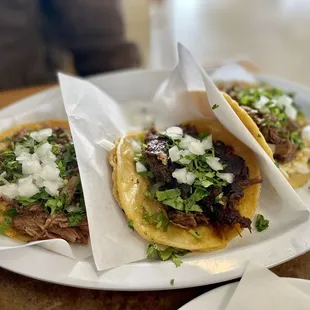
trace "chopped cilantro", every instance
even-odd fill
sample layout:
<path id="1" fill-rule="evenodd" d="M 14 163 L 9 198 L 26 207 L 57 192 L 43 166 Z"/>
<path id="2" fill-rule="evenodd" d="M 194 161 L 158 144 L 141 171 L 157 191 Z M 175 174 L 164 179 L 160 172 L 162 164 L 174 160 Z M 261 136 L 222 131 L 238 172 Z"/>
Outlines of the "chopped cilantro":
<path id="1" fill-rule="evenodd" d="M 85 215 L 85 214 L 78 212 L 70 212 L 72 213 L 68 213 L 68 226 L 71 227 L 77 226 L 81 224 L 82 220 Z"/>
<path id="2" fill-rule="evenodd" d="M 206 133 L 200 133 L 199 135 L 199 139 L 203 140 L 203 139 L 207 138 L 210 134 Z"/>
<path id="3" fill-rule="evenodd" d="M 0 226 L 0 234 L 3 234 L 1 235 L 5 234 L 6 229 L 8 228 L 7 225 L 3 224 L 1 225 Z"/>
<path id="4" fill-rule="evenodd" d="M 156 228 L 159 229 L 161 228 L 163 231 L 167 231 L 170 221 L 165 210 L 160 211 L 152 214 L 146 211 L 146 210 L 144 207 L 142 216 L 143 220 L 143 224 L 148 225 L 156 225 Z"/>
<path id="5" fill-rule="evenodd" d="M 162 261 L 166 261 L 170 259 L 173 261 L 177 268 L 178 267 L 182 264 L 181 258 L 180 260 L 179 256 L 183 256 L 190 252 L 189 251 L 171 247 L 169 247 L 163 250 L 159 248 L 158 244 L 152 243 L 154 244 L 149 244 L 147 251 L 147 257 L 148 259 L 152 259 L 157 255 Z"/>
<path id="6" fill-rule="evenodd" d="M 260 138 L 263 136 L 260 134 L 258 134 L 257 137 Z"/>
<path id="7" fill-rule="evenodd" d="M 134 228 L 134 224 L 133 220 L 129 220 L 128 222 L 128 226 L 131 230 L 132 228 L 132 231 L 136 230 Z"/>
<path id="8" fill-rule="evenodd" d="M 18 213 L 16 209 L 14 208 L 10 209 L 9 209 L 3 212 L 2 214 L 6 216 L 13 217 L 17 215 L 18 215 Z"/>
<path id="9" fill-rule="evenodd" d="M 297 131 L 293 131 L 295 132 L 292 132 L 290 136 L 290 140 L 294 143 L 298 144 L 300 148 L 304 148 L 304 145 L 302 137 Z"/>
<path id="10" fill-rule="evenodd" d="M 67 197 L 64 195 L 60 195 L 62 196 L 55 196 L 48 199 L 44 204 L 43 208 L 51 214 L 52 214 L 55 212 L 64 211 L 67 205 Z"/>
<path id="11" fill-rule="evenodd" d="M 158 201 L 163 202 L 161 201 L 173 199 L 179 197 L 181 194 L 181 190 L 178 188 L 174 188 L 176 189 L 171 189 L 163 191 L 158 191 L 156 192 L 156 196 L 158 200 Z"/>
<path id="12" fill-rule="evenodd" d="M 2 152 L 0 155 L 0 171 L 5 172 L 6 172 L 6 180 L 10 182 L 10 183 L 15 182 L 20 178 L 23 177 L 22 172 L 22 165 L 16 160 L 16 156 L 14 152 L 10 150 L 9 150 Z"/>
<path id="13" fill-rule="evenodd" d="M 255 226 L 258 232 L 261 232 L 265 230 L 269 227 L 269 220 L 265 219 L 263 215 L 259 214 L 258 214 L 256 218 L 256 221 Z"/>
<path id="14" fill-rule="evenodd" d="M 216 104 L 215 103 L 212 107 L 212 110 L 214 110 L 218 108 L 220 106 Z"/>
<path id="15" fill-rule="evenodd" d="M 26 207 L 36 202 L 43 200 L 47 200 L 51 197 L 45 190 L 41 190 L 39 193 L 31 197 L 26 197 L 20 196 L 18 198 L 17 196 L 15 200 L 23 206 Z"/>
<path id="16" fill-rule="evenodd" d="M 202 238 L 201 235 L 198 235 L 200 234 L 192 229 L 190 229 L 189 232 L 191 235 L 197 239 L 201 239 Z"/>
<path id="17" fill-rule="evenodd" d="M 173 286 L 174 284 L 174 279 L 171 279 L 170 281 L 170 285 Z"/>
<path id="18" fill-rule="evenodd" d="M 280 168 L 279 163 L 275 160 L 274 162 L 277 167 Z"/>

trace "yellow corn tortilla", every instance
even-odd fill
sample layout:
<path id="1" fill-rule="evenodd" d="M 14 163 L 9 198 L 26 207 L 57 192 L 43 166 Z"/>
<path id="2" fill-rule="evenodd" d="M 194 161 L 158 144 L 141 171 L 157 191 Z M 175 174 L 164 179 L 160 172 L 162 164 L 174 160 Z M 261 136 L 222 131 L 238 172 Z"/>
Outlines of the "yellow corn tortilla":
<path id="1" fill-rule="evenodd" d="M 55 120 L 48 120 L 48 121 L 19 125 L 8 130 L 0 134 L 0 142 L 6 138 L 11 137 L 18 132 L 24 128 L 30 130 L 36 131 L 40 130 L 44 128 L 58 128 L 69 129 L 69 125 L 67 121 Z M 26 242 L 31 241 L 31 237 L 19 233 L 11 227 L 8 227 L 5 232 L 6 236 Z M 4 219 L 1 213 L 7 209 L 10 203 L 0 197 L 0 225 L 3 224 Z M 0 151 L 4 151 L 7 147 L 8 142 L 2 142 L 0 145 Z"/>
<path id="2" fill-rule="evenodd" d="M 149 182 L 146 178 L 139 175 L 136 171 L 134 155 L 131 145 L 132 134 L 121 138 L 115 142 L 115 147 L 110 151 L 109 160 L 113 168 L 112 178 L 113 180 L 113 192 L 116 199 L 120 206 L 124 211 L 127 219 L 133 221 L 134 228 L 143 239 L 163 245 L 170 246 L 193 251 L 211 251 L 221 249 L 227 246 L 227 243 L 241 232 L 239 225 L 229 229 L 223 230 L 220 237 L 218 233 L 212 226 L 199 226 L 195 229 L 202 238 L 198 240 L 187 231 L 170 223 L 166 232 L 161 229 L 157 229 L 154 225 L 143 224 L 143 206 L 147 212 L 153 214 L 163 209 L 162 204 L 151 200 L 144 195 L 148 188 Z M 199 133 L 211 133 L 214 140 L 222 140 L 225 144 L 233 146 L 235 153 L 244 158 L 249 169 L 251 178 L 260 177 L 259 168 L 254 155 L 251 150 L 238 140 L 231 134 L 217 121 L 210 121 L 205 119 L 201 119 L 185 123 L 195 125 Z M 252 218 L 256 209 L 260 191 L 260 185 L 256 184 L 244 190 L 244 196 L 237 207 L 242 215 L 246 217 Z"/>

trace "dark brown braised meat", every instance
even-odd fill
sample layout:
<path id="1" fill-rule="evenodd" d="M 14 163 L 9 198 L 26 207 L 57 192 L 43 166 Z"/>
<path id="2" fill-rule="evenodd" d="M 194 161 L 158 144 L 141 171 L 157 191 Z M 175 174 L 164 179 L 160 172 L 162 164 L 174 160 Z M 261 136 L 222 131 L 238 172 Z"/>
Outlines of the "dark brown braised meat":
<path id="1" fill-rule="evenodd" d="M 243 158 L 234 154 L 234 149 L 220 141 L 215 141 L 214 146 L 216 156 L 221 158 L 225 165 L 224 173 L 231 173 L 235 175 L 234 182 L 222 188 L 218 187 L 214 188 L 207 197 L 196 203 L 202 208 L 203 212 L 183 212 L 167 206 L 166 209 L 169 220 L 176 226 L 187 229 L 195 228 L 199 225 L 206 225 L 210 224 L 217 229 L 224 226 L 232 227 L 237 224 L 242 228 L 247 228 L 251 231 L 251 220 L 241 215 L 236 206 L 244 194 L 244 189 L 250 186 L 261 182 L 261 178 L 249 179 L 249 171 Z M 158 135 L 154 129 L 151 129 L 147 135 L 145 140 L 146 146 L 144 153 L 147 159 L 147 165 L 152 172 L 156 182 L 164 182 L 165 186 L 161 190 L 179 187 L 181 191 L 181 196 L 184 200 L 190 196 L 191 186 L 184 184 L 178 184 L 172 177 L 172 173 L 178 166 L 167 159 L 164 163 L 160 158 L 168 158 L 168 144 L 169 140 L 163 136 Z M 183 132 L 194 136 L 198 136 L 198 132 L 194 126 L 183 126 Z M 220 203 L 216 202 L 217 197 L 223 192 L 223 196 Z"/>
<path id="2" fill-rule="evenodd" d="M 86 244 L 88 243 L 89 233 L 86 215 L 83 219 L 80 225 L 75 227 L 69 227 L 68 222 L 67 216 L 63 213 L 58 213 L 51 215 L 45 212 L 44 212 L 42 208 L 28 209 L 20 210 L 18 215 L 13 218 L 13 225 L 14 229 L 20 233 L 25 234 L 32 237 L 32 241 L 40 240 L 61 238 L 69 242 Z"/>
<path id="3" fill-rule="evenodd" d="M 158 135 L 153 127 L 147 134 L 145 141 L 147 146 L 144 152 L 146 156 L 146 161 L 152 172 L 157 183 L 158 182 L 164 182 L 169 183 L 172 179 L 172 173 L 174 170 L 172 166 L 168 164 L 168 154 L 167 156 L 168 148 L 168 144 L 169 140 L 163 136 Z"/>
<path id="4" fill-rule="evenodd" d="M 266 113 L 262 113 L 255 109 L 245 106 L 241 106 L 248 114 L 253 120 L 256 124 L 267 142 L 275 145 L 275 149 L 274 158 L 281 163 L 285 163 L 291 161 L 295 156 L 299 148 L 299 145 L 290 141 L 287 137 L 289 137 L 291 133 L 300 130 L 299 125 L 295 122 L 289 119 L 284 123 L 282 124 L 281 128 L 277 128 L 271 125 L 276 122 L 275 118 L 272 114 Z"/>

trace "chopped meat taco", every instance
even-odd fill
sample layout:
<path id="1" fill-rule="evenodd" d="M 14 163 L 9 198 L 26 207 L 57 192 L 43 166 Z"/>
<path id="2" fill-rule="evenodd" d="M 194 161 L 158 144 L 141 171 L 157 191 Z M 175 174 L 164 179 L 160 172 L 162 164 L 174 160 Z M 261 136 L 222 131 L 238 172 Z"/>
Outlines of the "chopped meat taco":
<path id="1" fill-rule="evenodd" d="M 117 140 L 114 147 L 110 152 L 110 162 L 113 168 L 114 194 L 120 206 L 124 211 L 128 220 L 135 230 L 146 240 L 163 245 L 188 250 L 209 251 L 224 248 L 230 240 L 239 234 L 245 228 L 251 230 L 251 221 L 256 208 L 260 192 L 260 173 L 254 154 L 243 144 L 232 135 L 217 121 L 210 121 L 202 119 L 185 123 L 177 127 L 168 128 L 165 132 L 159 132 L 153 128 L 145 133 L 125 136 Z"/>
<path id="2" fill-rule="evenodd" d="M 310 157 L 310 141 L 305 139 L 305 133 L 310 131 L 304 116 L 294 101 L 294 94 L 285 92 L 278 88 L 274 88 L 265 84 L 253 85 L 237 82 L 232 83 L 218 83 L 218 88 L 227 94 L 225 97 L 240 118 L 270 157 L 274 158 L 283 173 L 294 188 L 299 187 L 304 185 L 310 177 L 309 161 Z"/>
<path id="3" fill-rule="evenodd" d="M 77 162 L 68 124 L 64 121 L 48 121 L 40 123 L 29 124 L 16 127 L 0 135 L 0 233 L 26 242 L 30 241 L 59 238 L 63 239 L 69 242 L 88 244 L 89 234 L 85 206 Z"/>

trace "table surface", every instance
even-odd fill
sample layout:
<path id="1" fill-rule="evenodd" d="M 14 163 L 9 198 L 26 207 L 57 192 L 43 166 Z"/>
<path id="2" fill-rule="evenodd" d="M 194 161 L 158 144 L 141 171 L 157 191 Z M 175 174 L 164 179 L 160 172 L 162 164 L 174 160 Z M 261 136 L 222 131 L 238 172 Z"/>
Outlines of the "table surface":
<path id="1" fill-rule="evenodd" d="M 175 59 L 172 42 L 179 41 L 186 45 L 200 61 L 206 64 L 213 63 L 224 59 L 239 57 L 252 59 L 265 72 L 310 85 L 310 75 L 305 69 L 310 53 L 310 34 L 308 30 L 310 25 L 309 13 L 310 7 L 309 2 L 302 0 L 291 1 L 279 0 L 262 0 L 258 1 L 236 0 L 232 1 L 202 0 L 183 1 L 179 0 L 154 0 L 151 10 L 151 28 L 150 65 L 156 68 L 166 68 L 172 65 Z M 64 287 L 35 280 L 0 269 L 0 309 L 51 309 L 126 309 L 176 309 L 197 296 L 217 286 L 217 285 L 170 291 L 144 292 L 120 292 L 98 291 Z M 310 280 L 310 252 L 272 269 L 277 275 L 285 277 L 296 277 Z M 10 91 L 0 93 L 0 108 L 4 107 L 17 100 L 44 89 L 50 86 L 42 86 Z M 134 30 L 143 27 L 149 27 L 149 20 L 139 17 L 132 26 L 132 33 L 138 41 L 143 41 L 142 48 L 146 43 L 145 33 Z M 143 14 L 138 5 L 132 14 Z M 138 0 L 131 0 L 137 4 Z"/>

